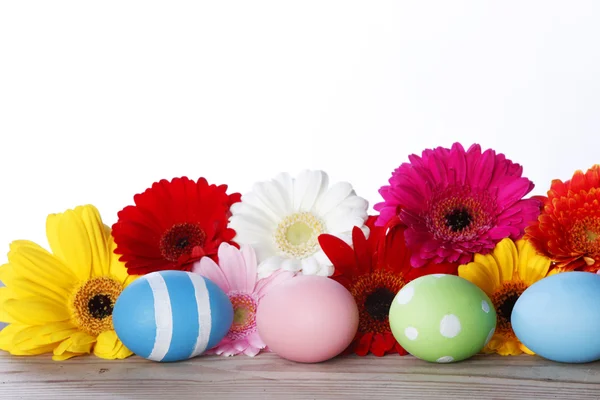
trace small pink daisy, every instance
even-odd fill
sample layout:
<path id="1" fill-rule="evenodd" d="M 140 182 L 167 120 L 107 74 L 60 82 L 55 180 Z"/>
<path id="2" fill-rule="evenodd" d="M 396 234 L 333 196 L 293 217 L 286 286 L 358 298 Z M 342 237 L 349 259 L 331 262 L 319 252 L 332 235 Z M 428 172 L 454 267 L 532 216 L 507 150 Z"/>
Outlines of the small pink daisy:
<path id="1" fill-rule="evenodd" d="M 250 246 L 242 246 L 240 250 L 224 242 L 218 247 L 218 266 L 210 257 L 204 257 L 193 265 L 192 272 L 197 273 L 209 279 L 221 288 L 228 296 L 233 306 L 234 312 L 233 324 L 225 337 L 217 346 L 206 353 L 230 356 L 243 353 L 252 357 L 267 347 L 259 335 L 256 326 L 256 311 L 261 300 L 272 287 L 294 276 L 294 273 L 283 270 L 257 281 L 257 264 L 255 252 Z"/>
<path id="2" fill-rule="evenodd" d="M 411 263 L 414 267 L 421 267 L 428 263 L 457 262 L 464 264 L 471 262 L 475 253 L 485 254 L 490 252 L 500 240 L 507 237 L 516 240 L 523 236 L 525 227 L 536 220 L 541 210 L 541 202 L 536 198 L 522 199 L 535 185 L 522 175 L 522 167 L 490 149 L 482 153 L 480 145 L 474 144 L 466 152 L 460 143 L 456 143 L 449 149 L 440 147 L 425 150 L 421 157 L 414 155 L 409 157 L 410 162 L 404 163 L 394 171 L 389 181 L 390 185 L 382 187 L 379 192 L 385 200 L 373 207 L 381 213 L 375 225 L 382 226 L 397 217 L 408 227 L 405 233 L 406 244 L 412 252 Z"/>

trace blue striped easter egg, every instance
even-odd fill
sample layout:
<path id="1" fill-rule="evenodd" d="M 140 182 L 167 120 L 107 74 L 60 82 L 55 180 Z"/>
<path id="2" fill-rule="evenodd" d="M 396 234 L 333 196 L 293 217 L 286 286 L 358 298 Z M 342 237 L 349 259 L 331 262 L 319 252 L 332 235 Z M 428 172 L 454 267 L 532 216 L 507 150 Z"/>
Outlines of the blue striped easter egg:
<path id="1" fill-rule="evenodd" d="M 144 275 L 125 288 L 115 303 L 113 313 L 113 324 L 117 335 L 126 347 L 139 356 L 153 361 L 166 362 L 185 360 L 199 355 L 218 344 L 229 330 L 233 321 L 233 307 L 227 295 L 213 282 L 197 274 L 181 271 L 162 271 Z"/>

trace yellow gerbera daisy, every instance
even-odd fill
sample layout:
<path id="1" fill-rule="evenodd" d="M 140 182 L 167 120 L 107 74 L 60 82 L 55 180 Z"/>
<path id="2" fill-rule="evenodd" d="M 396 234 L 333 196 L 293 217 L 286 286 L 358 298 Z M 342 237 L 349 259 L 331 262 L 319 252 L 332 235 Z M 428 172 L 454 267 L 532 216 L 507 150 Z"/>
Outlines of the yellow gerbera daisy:
<path id="1" fill-rule="evenodd" d="M 522 239 L 515 242 L 507 238 L 498 243 L 491 254 L 484 255 L 476 254 L 473 262 L 459 267 L 458 271 L 460 276 L 472 282 L 485 291 L 492 301 L 497 312 L 497 325 L 496 330 L 492 338 L 482 352 L 487 353 L 497 353 L 501 355 L 516 355 L 524 353 L 534 354 L 517 339 L 512 329 L 510 319 L 513 308 L 518 298 L 529 286 L 547 276 L 551 263 L 550 259 L 537 253 L 531 243 Z"/>
<path id="2" fill-rule="evenodd" d="M 0 280 L 7 286 L 0 289 L 0 320 L 10 324 L 0 332 L 0 349 L 15 355 L 33 355 L 53 352 L 53 360 L 65 360 L 72 357 L 93 352 L 96 356 L 107 359 L 123 359 L 132 354 L 117 337 L 112 325 L 112 312 L 114 304 L 121 291 L 137 277 L 128 276 L 124 266 L 113 252 L 115 245 L 108 227 L 104 225 L 96 208 L 87 204 L 60 214 L 48 215 L 46 227 L 47 236 L 52 254 L 33 242 L 27 241 L 16 241 L 11 244 L 7 264 L 0 266 Z"/>

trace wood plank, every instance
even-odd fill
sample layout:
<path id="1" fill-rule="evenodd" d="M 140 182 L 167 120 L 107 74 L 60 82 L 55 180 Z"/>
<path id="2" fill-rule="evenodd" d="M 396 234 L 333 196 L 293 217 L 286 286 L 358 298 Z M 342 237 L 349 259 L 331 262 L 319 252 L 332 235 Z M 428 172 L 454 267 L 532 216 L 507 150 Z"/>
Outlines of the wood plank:
<path id="1" fill-rule="evenodd" d="M 160 364 L 134 357 L 121 361 L 106 361 L 93 357 L 83 357 L 63 362 L 54 362 L 48 357 L 11 357 L 2 353 L 0 357 L 0 399 L 63 398 L 68 395 L 78 399 L 107 398 L 149 399 L 153 398 L 252 399 L 389 399 L 577 399 L 600 399 L 600 363 L 576 365 L 560 364 L 529 356 L 505 357 L 480 355 L 461 363 L 441 365 L 427 363 L 411 357 L 387 356 L 382 358 L 353 356 L 334 359 L 322 364 L 299 364 L 280 359 L 273 354 L 262 354 L 254 358 L 241 356 L 229 358 L 211 356 L 170 364 Z"/>

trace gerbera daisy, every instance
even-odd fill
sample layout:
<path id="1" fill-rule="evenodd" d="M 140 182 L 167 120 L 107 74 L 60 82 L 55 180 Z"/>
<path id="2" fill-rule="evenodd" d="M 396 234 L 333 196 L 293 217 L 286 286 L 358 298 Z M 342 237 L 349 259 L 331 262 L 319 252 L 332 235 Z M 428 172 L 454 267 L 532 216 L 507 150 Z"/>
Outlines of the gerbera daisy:
<path id="1" fill-rule="evenodd" d="M 130 274 L 143 274 L 163 270 L 190 270 L 193 263 L 204 256 L 216 257 L 218 246 L 223 242 L 230 242 L 236 233 L 227 226 L 231 205 L 240 200 L 241 195 L 237 193 L 227 195 L 227 185 L 209 185 L 204 177 L 196 182 L 185 177 L 170 180 L 162 180 L 155 183 L 143 193 L 134 196 L 135 206 L 127 206 L 118 213 L 118 221 L 113 226 L 113 235 L 117 244 L 116 253 L 120 255 Z"/>
<path id="2" fill-rule="evenodd" d="M 322 171 L 304 171 L 295 178 L 286 173 L 281 174 L 271 181 L 256 183 L 251 192 L 244 195 L 241 202 L 233 205 L 230 225 L 236 232 L 235 241 L 240 244 L 249 244 L 256 250 L 259 266 L 258 271 L 260 277 L 264 277 L 279 269 L 297 272 L 301 270 L 303 274 L 327 276 L 333 272 L 332 264 L 319 246 L 318 235 L 328 233 L 350 242 L 352 227 L 357 226 L 369 233 L 364 223 L 367 217 L 368 201 L 357 196 L 349 183 L 342 182 L 329 187 L 328 175 Z"/>
<path id="3" fill-rule="evenodd" d="M 234 321 L 229 331 L 223 340 L 214 348 L 207 353 L 229 356 L 243 353 L 249 356 L 254 356 L 267 347 L 259 336 L 256 326 L 256 311 L 261 300 L 272 287 L 294 276 L 291 272 L 279 271 L 267 278 L 257 280 L 257 262 L 254 250 L 249 246 L 243 245 L 240 250 L 226 243 L 222 243 L 218 250 L 219 265 L 206 256 L 195 264 L 192 271 L 209 279 L 220 287 L 228 296 L 234 308 Z"/>
<path id="4" fill-rule="evenodd" d="M 435 263 L 446 262 L 466 263 L 471 261 L 475 253 L 489 253 L 497 242 L 506 237 L 516 240 L 522 236 L 526 226 L 537 218 L 540 212 L 540 201 L 534 198 L 522 199 L 535 186 L 529 179 L 522 177 L 522 167 L 490 149 L 482 153 L 480 145 L 473 145 L 466 152 L 460 143 L 455 143 L 451 149 L 441 148 L 424 150 L 421 157 L 414 155 L 409 157 L 410 162 L 402 164 L 393 174 L 388 185 L 379 190 L 385 201 L 374 206 L 381 212 L 376 225 L 383 225 L 397 214 L 407 227 L 406 236 L 407 245 L 413 253 L 411 261 L 413 266 L 420 267 L 431 261 Z"/>
<path id="5" fill-rule="evenodd" d="M 550 259 L 538 253 L 529 241 L 522 239 L 515 242 L 507 238 L 499 242 L 491 254 L 484 255 L 476 254 L 473 262 L 459 267 L 459 275 L 475 284 L 485 291 L 493 303 L 497 314 L 497 323 L 495 333 L 484 349 L 485 353 L 497 353 L 501 355 L 517 355 L 523 352 L 532 354 L 516 337 L 512 329 L 511 316 L 515 303 L 522 293 L 531 285 L 547 276 L 551 263 Z"/>
<path id="6" fill-rule="evenodd" d="M 412 268 L 410 264 L 410 254 L 405 244 L 404 237 L 405 227 L 397 225 L 390 229 L 386 236 L 385 232 L 386 228 L 373 226 L 376 217 L 370 217 L 367 222 L 370 232 L 368 240 L 358 226 L 353 229 L 353 248 L 339 238 L 325 234 L 318 237 L 325 254 L 333 261 L 335 271 L 331 278 L 345 286 L 355 298 L 359 311 L 359 328 L 356 336 L 348 351 L 364 357 L 370 352 L 377 356 L 382 356 L 388 353 L 397 353 L 403 355 L 408 354 L 397 342 L 391 332 L 388 316 L 392 300 L 404 285 L 420 276 L 436 273 L 456 274 L 458 264 L 429 265 L 422 268 Z"/>
<path id="7" fill-rule="evenodd" d="M 600 268 L 600 165 L 595 165 L 586 172 L 576 171 L 571 180 L 564 181 L 554 179 L 546 197 L 543 197 L 543 210 L 537 221 L 526 229 L 526 238 L 532 242 L 536 249 L 554 261 L 557 272 L 562 271 L 582 270 L 596 273 Z"/>
<path id="8" fill-rule="evenodd" d="M 65 360 L 72 357 L 93 352 L 96 356 L 107 359 L 124 359 L 132 354 L 118 339 L 113 328 L 112 319 L 113 306 L 121 291 L 134 280 L 136 276 L 129 276 L 124 266 L 113 253 L 115 246 L 110 234 L 110 228 L 104 225 L 96 208 L 89 205 L 78 207 L 61 214 L 53 214 L 48 217 L 46 231 L 52 254 L 36 244 L 28 241 L 16 241 L 11 244 L 7 264 L 0 267 L 0 278 L 7 286 L 0 289 L 0 320 L 10 324 L 0 332 L 0 349 L 15 355 L 33 355 L 52 352 L 54 360 Z"/>

